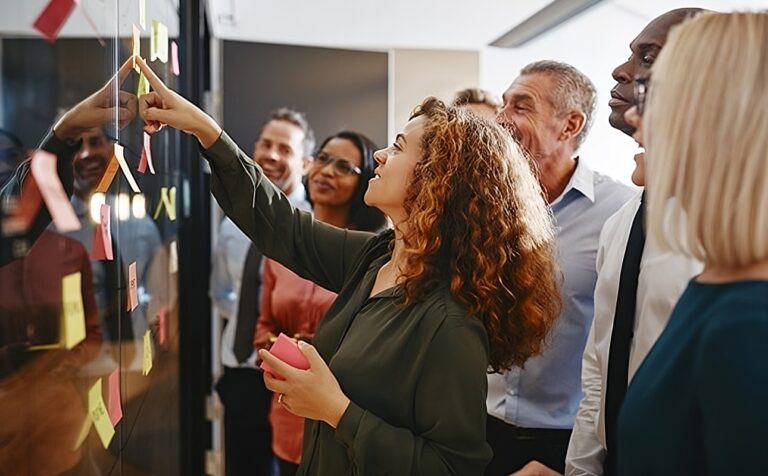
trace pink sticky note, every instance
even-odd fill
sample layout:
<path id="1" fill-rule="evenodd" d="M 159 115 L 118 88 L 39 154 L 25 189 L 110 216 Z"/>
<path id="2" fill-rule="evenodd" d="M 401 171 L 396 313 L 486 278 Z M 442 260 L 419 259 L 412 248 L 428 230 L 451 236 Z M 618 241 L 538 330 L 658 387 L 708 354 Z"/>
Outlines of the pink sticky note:
<path id="1" fill-rule="evenodd" d="M 139 173 L 145 173 L 148 165 L 151 174 L 155 174 L 152 158 L 151 151 L 151 135 L 145 132 L 144 133 L 143 147 L 142 149 L 140 161 L 138 168 Z"/>
<path id="2" fill-rule="evenodd" d="M 281 332 L 271 347 L 269 352 L 284 362 L 296 368 L 304 370 L 311 368 L 309 362 L 299 348 L 298 343 Z M 261 365 L 261 369 L 268 373 L 273 374 L 276 378 L 283 379 L 283 377 L 272 369 L 264 360 Z"/>
<path id="3" fill-rule="evenodd" d="M 62 27 L 73 11 L 75 4 L 75 0 L 51 0 L 35 21 L 33 25 L 35 29 L 39 31 L 49 42 L 54 43 Z"/>
<path id="4" fill-rule="evenodd" d="M 129 288 L 128 305 L 128 310 L 131 311 L 135 309 L 138 305 L 137 282 L 136 262 L 132 262 L 129 266 L 129 273 L 128 284 Z"/>
<path id="5" fill-rule="evenodd" d="M 171 52 L 172 62 L 171 60 L 172 71 L 174 75 L 179 76 L 180 72 L 179 64 L 178 51 L 178 45 L 175 41 L 171 41 Z"/>
<path id="6" fill-rule="evenodd" d="M 110 206 L 107 204 L 102 204 L 100 210 L 100 222 L 95 232 L 91 254 L 91 259 L 96 260 L 113 260 L 112 243 L 110 221 Z"/>
<path id="7" fill-rule="evenodd" d="M 57 156 L 43 150 L 36 150 L 32 158 L 31 165 L 31 171 L 41 194 L 56 227 L 59 232 L 67 232 L 80 229 L 81 225 L 64 190 L 56 170 Z"/>
<path id="8" fill-rule="evenodd" d="M 120 421 L 123 416 L 120 397 L 120 369 L 116 368 L 110 375 L 108 379 L 108 412 L 112 425 L 115 426 Z"/>
<path id="9" fill-rule="evenodd" d="M 166 313 L 165 309 L 161 309 L 159 313 L 158 320 L 158 339 L 160 345 L 164 344 L 166 337 Z"/>

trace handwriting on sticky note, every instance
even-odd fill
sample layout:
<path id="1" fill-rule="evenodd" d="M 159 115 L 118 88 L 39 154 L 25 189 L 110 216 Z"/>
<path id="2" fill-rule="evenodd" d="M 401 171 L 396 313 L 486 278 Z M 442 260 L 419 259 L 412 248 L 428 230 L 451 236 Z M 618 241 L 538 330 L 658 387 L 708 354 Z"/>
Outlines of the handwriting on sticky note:
<path id="1" fill-rule="evenodd" d="M 114 426 L 122 419 L 123 415 L 121 404 L 120 391 L 120 369 L 116 368 L 110 375 L 108 378 L 108 412 L 111 424 Z"/>
<path id="2" fill-rule="evenodd" d="M 137 279 L 136 262 L 131 262 L 128 269 L 129 270 L 128 285 L 129 289 L 128 298 L 128 311 L 133 311 L 138 305 L 138 290 Z"/>
<path id="3" fill-rule="evenodd" d="M 51 0 L 35 21 L 33 25 L 35 29 L 39 31 L 49 42 L 53 43 L 56 39 L 61 29 L 71 14 L 76 4 L 76 0 Z"/>
<path id="4" fill-rule="evenodd" d="M 177 243 L 175 240 L 170 242 L 169 261 L 169 273 L 173 274 L 178 272 L 178 258 Z"/>
<path id="5" fill-rule="evenodd" d="M 83 307 L 81 281 L 81 272 L 76 272 L 63 277 L 62 282 L 62 301 L 61 320 L 62 324 L 61 329 L 61 344 L 67 349 L 71 349 L 85 339 L 86 334 L 84 308 Z"/>
<path id="6" fill-rule="evenodd" d="M 94 425 L 101 440 L 103 447 L 107 448 L 115 433 L 114 428 L 112 424 L 107 410 L 102 397 L 102 380 L 100 377 L 88 392 L 88 401 L 89 415 Z"/>
<path id="7" fill-rule="evenodd" d="M 113 156 L 110 161 L 99 183 L 96 188 L 95 192 L 105 193 L 107 192 L 117 172 L 120 167 L 120 165 L 116 158 Z"/>
<path id="8" fill-rule="evenodd" d="M 137 193 L 141 191 L 138 186 L 136 182 L 124 157 L 124 148 L 119 144 L 115 144 L 114 149 L 114 156 L 117 160 L 132 190 Z"/>
<path id="9" fill-rule="evenodd" d="M 168 27 L 156 19 L 152 20 L 151 45 L 150 60 L 159 60 L 164 63 L 167 63 L 168 59 Z"/>
<path id="10" fill-rule="evenodd" d="M 110 206 L 107 204 L 102 204 L 100 208 L 100 221 L 95 230 L 95 232 L 91 254 L 91 260 L 113 260 L 112 240 L 111 236 L 110 213 Z"/>
<path id="11" fill-rule="evenodd" d="M 171 41 L 171 70 L 174 75 L 178 76 L 180 75 L 179 56 L 179 49 L 178 45 L 175 41 Z"/>
<path id="12" fill-rule="evenodd" d="M 56 168 L 57 160 L 56 156 L 44 150 L 36 150 L 31 161 L 31 171 L 44 201 L 51 215 L 57 230 L 61 232 L 67 232 L 80 229 L 80 222 L 76 215 L 60 181 Z"/>
<path id="13" fill-rule="evenodd" d="M 280 333 L 275 342 L 269 350 L 270 353 L 284 362 L 296 368 L 305 370 L 310 368 L 309 362 L 298 347 L 298 343 L 283 333 Z M 283 377 L 273 370 L 271 366 L 264 360 L 261 365 L 261 369 L 268 373 L 273 374 L 276 378 L 283 379 Z"/>
<path id="14" fill-rule="evenodd" d="M 152 368 L 153 362 L 153 355 L 152 348 L 151 335 L 149 329 L 144 333 L 143 342 L 143 351 L 142 370 L 142 374 L 146 376 L 150 373 Z"/>

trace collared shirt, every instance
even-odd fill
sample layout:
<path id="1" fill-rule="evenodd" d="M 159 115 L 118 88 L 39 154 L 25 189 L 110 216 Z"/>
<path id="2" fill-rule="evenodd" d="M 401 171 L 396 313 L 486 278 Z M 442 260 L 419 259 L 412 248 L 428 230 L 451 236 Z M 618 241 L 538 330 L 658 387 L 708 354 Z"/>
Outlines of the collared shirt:
<path id="1" fill-rule="evenodd" d="M 214 307 L 220 315 L 227 319 L 227 323 L 222 334 L 221 353 L 221 361 L 224 366 L 232 368 L 243 366 L 255 368 L 256 352 L 254 351 L 244 363 L 240 364 L 234 354 L 234 345 L 241 280 L 246 257 L 251 241 L 229 218 L 225 217 L 220 224 L 218 239 L 212 254 L 212 271 L 210 281 L 210 295 Z M 304 186 L 298 186 L 288 197 L 289 201 L 298 208 L 309 211 L 311 207 L 307 201 Z"/>
<path id="2" fill-rule="evenodd" d="M 607 221 L 601 234 L 597 260 L 598 277 L 595 289 L 595 316 L 583 358 L 582 381 L 584 396 L 580 404 L 566 459 L 566 476 L 599 475 L 603 474 L 603 462 L 605 455 L 605 436 L 604 407 L 609 351 L 622 264 L 632 223 L 640 204 L 640 193 Z M 628 371 L 630 381 L 666 325 L 672 310 L 690 279 L 701 271 L 703 265 L 691 257 L 668 250 L 661 250 L 650 235 L 646 240 L 641 261 L 637 292 L 636 315 Z"/>
<path id="3" fill-rule="evenodd" d="M 549 337 L 543 355 L 528 359 L 524 369 L 514 368 L 505 374 L 489 374 L 488 413 L 515 426 L 531 428 L 572 429 L 581 396 L 581 359 L 593 316 L 593 296 L 597 275 L 595 266 L 599 235 L 605 221 L 635 194 L 633 189 L 606 176 L 592 171 L 584 162 L 577 159 L 577 165 L 571 179 L 561 195 L 550 204 L 556 228 L 557 257 L 564 279 L 562 286 L 563 307 L 561 316 Z"/>

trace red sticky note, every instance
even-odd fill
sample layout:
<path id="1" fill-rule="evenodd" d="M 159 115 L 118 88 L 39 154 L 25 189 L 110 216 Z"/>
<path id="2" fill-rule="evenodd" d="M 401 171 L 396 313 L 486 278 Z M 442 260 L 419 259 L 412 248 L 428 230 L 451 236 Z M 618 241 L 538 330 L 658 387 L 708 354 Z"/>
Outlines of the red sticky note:
<path id="1" fill-rule="evenodd" d="M 151 153 L 151 142 L 150 144 L 151 137 L 148 133 L 144 132 L 144 138 L 140 161 L 138 168 L 139 173 L 145 173 L 148 165 L 151 174 L 155 174 Z"/>
<path id="2" fill-rule="evenodd" d="M 91 259 L 96 260 L 114 260 L 113 256 L 110 221 L 110 206 L 107 204 L 102 204 L 100 210 L 100 222 L 95 232 L 91 254 Z"/>
<path id="3" fill-rule="evenodd" d="M 59 232 L 67 232 L 80 229 L 81 225 L 64 190 L 56 170 L 57 157 L 51 153 L 43 150 L 36 150 L 31 161 L 31 171 L 40 192 L 56 227 Z"/>
<path id="4" fill-rule="evenodd" d="M 108 379 L 108 412 L 111 423 L 114 426 L 122 419 L 123 415 L 120 397 L 120 369 L 116 368 L 110 375 Z"/>
<path id="5" fill-rule="evenodd" d="M 158 320 L 158 339 L 160 345 L 164 344 L 166 337 L 166 313 L 165 309 L 161 309 L 159 313 Z"/>
<path id="6" fill-rule="evenodd" d="M 309 362 L 299 348 L 298 343 L 283 333 L 280 333 L 276 340 L 269 350 L 270 353 L 284 362 L 298 369 L 306 370 L 310 368 Z M 276 372 L 264 360 L 260 367 L 264 371 L 273 375 L 280 380 L 284 378 Z"/>
<path id="7" fill-rule="evenodd" d="M 129 266 L 129 273 L 128 284 L 129 288 L 128 309 L 130 311 L 134 310 L 138 305 L 137 282 L 136 262 L 132 262 Z"/>
<path id="8" fill-rule="evenodd" d="M 62 27 L 69 17 L 73 10 L 75 5 L 75 0 L 51 0 L 35 21 L 33 25 L 49 42 L 54 43 Z"/>
<path id="9" fill-rule="evenodd" d="M 178 45 L 175 41 L 171 41 L 171 54 L 172 60 L 171 64 L 172 68 L 173 75 L 179 76 L 180 72 L 179 64 L 178 51 Z"/>

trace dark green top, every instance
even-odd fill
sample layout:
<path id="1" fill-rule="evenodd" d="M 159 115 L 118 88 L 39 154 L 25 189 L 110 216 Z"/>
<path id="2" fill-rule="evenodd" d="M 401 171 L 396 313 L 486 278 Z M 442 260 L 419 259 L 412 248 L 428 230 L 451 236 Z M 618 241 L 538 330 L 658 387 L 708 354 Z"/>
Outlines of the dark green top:
<path id="1" fill-rule="evenodd" d="M 703 284 L 692 281 L 673 311 L 668 325 L 633 378 L 619 416 L 617 451 L 618 474 L 643 476 L 767 475 L 766 455 L 768 448 L 768 319 L 768 281 L 746 281 L 727 284 Z"/>
<path id="2" fill-rule="evenodd" d="M 294 208 L 286 198 L 225 133 L 204 154 L 212 168 L 212 192 L 227 215 L 251 238 L 261 251 L 303 277 L 340 294 L 321 322 L 313 342 L 351 401 L 336 430 L 325 423 L 307 420 L 300 475 L 457 475 L 481 475 L 492 454 L 485 435 L 488 355 L 488 339 L 482 323 L 453 298 L 446 284 L 440 285 L 417 303 L 403 308 L 401 288 L 392 288 L 369 298 L 378 269 L 390 258 L 393 232 L 374 234 L 340 229 L 312 219 L 312 215 Z"/>

